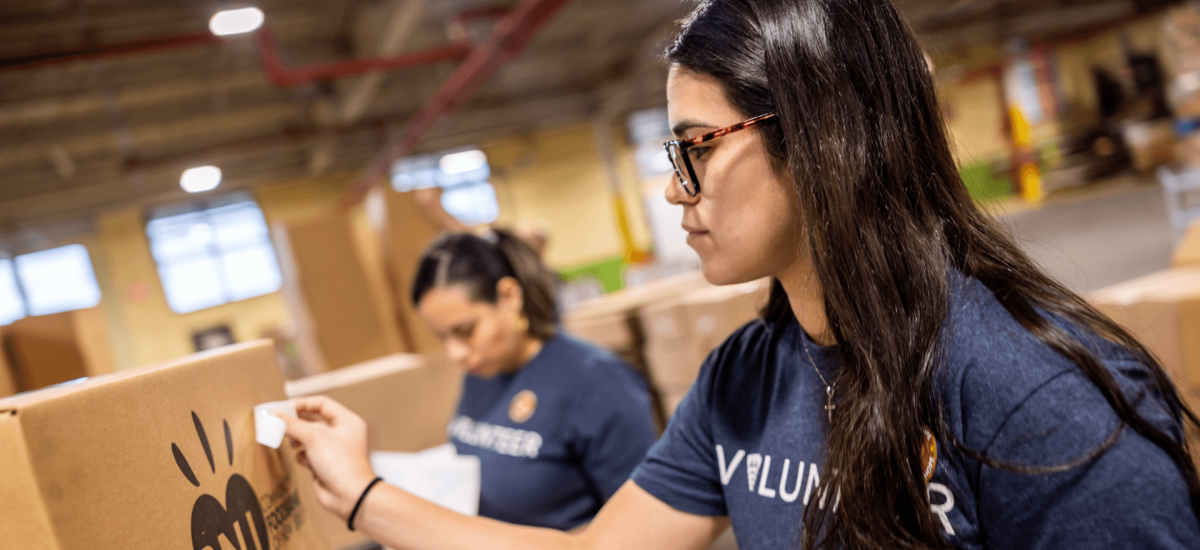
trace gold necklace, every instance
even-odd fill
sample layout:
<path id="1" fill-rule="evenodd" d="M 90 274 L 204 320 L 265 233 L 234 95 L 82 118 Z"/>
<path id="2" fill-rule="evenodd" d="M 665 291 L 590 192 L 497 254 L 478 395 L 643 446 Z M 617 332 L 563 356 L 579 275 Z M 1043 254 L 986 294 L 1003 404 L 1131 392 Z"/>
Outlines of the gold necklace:
<path id="1" fill-rule="evenodd" d="M 806 356 L 823 383 L 826 387 L 826 396 L 827 398 L 825 408 L 829 424 L 832 425 L 832 413 L 835 407 L 833 400 L 833 389 L 820 371 L 811 355 L 806 342 L 801 342 Z"/>

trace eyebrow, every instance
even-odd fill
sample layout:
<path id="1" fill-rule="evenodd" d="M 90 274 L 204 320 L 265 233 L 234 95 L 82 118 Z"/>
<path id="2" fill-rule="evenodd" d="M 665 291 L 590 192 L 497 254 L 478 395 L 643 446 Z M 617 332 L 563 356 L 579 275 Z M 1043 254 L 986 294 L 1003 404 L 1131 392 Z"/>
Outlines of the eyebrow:
<path id="1" fill-rule="evenodd" d="M 683 137 L 686 131 L 693 128 L 715 128 L 715 126 L 704 122 L 689 119 L 680 122 L 673 127 L 672 131 L 675 136 L 679 137 Z"/>

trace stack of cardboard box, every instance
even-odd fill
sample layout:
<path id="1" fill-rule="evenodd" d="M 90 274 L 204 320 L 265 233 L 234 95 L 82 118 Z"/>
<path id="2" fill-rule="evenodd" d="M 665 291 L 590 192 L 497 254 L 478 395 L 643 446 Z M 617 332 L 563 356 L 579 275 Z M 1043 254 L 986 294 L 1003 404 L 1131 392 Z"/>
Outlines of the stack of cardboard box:
<path id="1" fill-rule="evenodd" d="M 253 405 L 284 398 L 283 381 L 271 344 L 262 340 L 195 355 L 163 365 L 102 376 L 80 383 L 57 386 L 0 400 L 0 543 L 3 547 L 72 550 L 120 548 L 270 548 L 274 550 L 324 550 L 330 545 L 314 515 L 319 508 L 308 482 L 301 483 L 290 453 L 256 444 Z"/>
<path id="2" fill-rule="evenodd" d="M 289 382 L 286 387 L 288 396 L 326 395 L 338 401 L 362 417 L 368 423 L 371 449 L 381 451 L 416 452 L 447 442 L 446 428 L 456 409 L 461 387 L 462 371 L 439 354 L 427 356 L 396 354 L 316 376 Z M 346 529 L 344 522 L 322 509 L 315 513 L 333 547 L 340 550 L 357 548 L 369 542 L 364 536 Z M 306 471 L 300 477 L 306 482 L 311 479 Z"/>
<path id="3" fill-rule="evenodd" d="M 1195 225 L 1189 231 L 1173 258 L 1173 266 L 1169 269 L 1091 293 L 1090 299 L 1106 314 L 1126 328 L 1156 356 L 1175 381 L 1183 397 L 1194 411 L 1200 411 L 1200 225 Z"/>
<path id="4" fill-rule="evenodd" d="M 99 307 L 59 313 L 29 317 L 18 320 L 5 329 L 3 339 L 8 354 L 15 391 L 28 391 L 76 379 L 108 373 L 114 370 L 113 357 L 107 333 L 106 322 Z"/>
<path id="5" fill-rule="evenodd" d="M 705 357 L 738 327 L 754 318 L 765 297 L 765 282 L 761 281 L 725 287 L 716 287 L 707 283 L 700 272 L 691 272 L 612 294 L 582 305 L 564 315 L 564 325 L 570 333 L 607 348 L 644 371 L 661 398 L 660 408 L 668 418 L 692 384 Z"/>
<path id="6" fill-rule="evenodd" d="M 5 351 L 2 344 L 4 340 L 4 334 L 0 330 L 0 398 L 17 393 L 19 391 L 16 385 L 16 381 Z"/>
<path id="7" fill-rule="evenodd" d="M 648 305 L 639 312 L 646 335 L 645 360 L 651 376 L 662 395 L 666 412 L 671 414 L 692 385 L 705 358 L 735 330 L 756 317 L 759 310 L 765 303 L 767 284 L 765 280 L 737 285 L 700 289 L 675 298 Z"/>
<path id="8" fill-rule="evenodd" d="M 363 205 L 367 219 L 374 231 L 369 246 L 377 248 L 385 271 L 399 327 L 406 344 L 406 351 L 413 353 L 436 352 L 441 349 L 441 343 L 424 324 L 418 316 L 410 298 L 410 289 L 420 257 L 426 248 L 442 231 L 441 227 L 416 200 L 412 193 L 399 193 L 385 187 L 377 187 L 371 191 Z"/>
<path id="9" fill-rule="evenodd" d="M 610 350 L 620 357 L 638 366 L 644 364 L 643 349 L 645 342 L 644 328 L 639 315 L 641 309 L 658 301 L 669 300 L 687 292 L 710 287 L 699 271 L 686 273 L 627 289 L 582 303 L 563 314 L 563 324 L 569 333 Z"/>
<path id="10" fill-rule="evenodd" d="M 1188 228 L 1173 254 L 1172 261 L 1172 265 L 1176 267 L 1195 265 L 1200 265 L 1200 221 L 1193 224 Z"/>
<path id="11" fill-rule="evenodd" d="M 349 219 L 342 213 L 329 213 L 302 220 L 276 224 L 271 229 L 283 276 L 283 295 L 293 316 L 297 342 L 302 351 L 303 370 L 310 375 L 405 351 L 391 299 L 372 283 L 366 265 L 358 254 Z"/>

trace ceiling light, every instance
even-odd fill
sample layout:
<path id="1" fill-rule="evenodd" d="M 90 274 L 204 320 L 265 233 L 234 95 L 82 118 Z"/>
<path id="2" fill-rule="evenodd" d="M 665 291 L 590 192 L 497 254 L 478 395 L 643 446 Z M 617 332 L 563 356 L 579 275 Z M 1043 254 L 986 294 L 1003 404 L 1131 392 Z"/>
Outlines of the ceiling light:
<path id="1" fill-rule="evenodd" d="M 212 33 L 218 36 L 223 36 L 251 32 L 261 27 L 264 21 L 264 14 L 259 8 L 251 7 L 239 9 L 221 11 L 215 14 L 210 20 L 209 27 Z"/>
<path id="2" fill-rule="evenodd" d="M 456 174 L 465 173 L 485 167 L 487 164 L 487 158 L 485 152 L 478 150 L 470 150 L 444 155 L 439 161 L 439 166 L 444 173 L 451 174 Z"/>
<path id="3" fill-rule="evenodd" d="M 202 166 L 185 170 L 181 176 L 180 181 L 181 188 L 189 193 L 198 193 L 212 190 L 218 186 L 222 178 L 222 173 L 220 169 L 214 166 Z"/>

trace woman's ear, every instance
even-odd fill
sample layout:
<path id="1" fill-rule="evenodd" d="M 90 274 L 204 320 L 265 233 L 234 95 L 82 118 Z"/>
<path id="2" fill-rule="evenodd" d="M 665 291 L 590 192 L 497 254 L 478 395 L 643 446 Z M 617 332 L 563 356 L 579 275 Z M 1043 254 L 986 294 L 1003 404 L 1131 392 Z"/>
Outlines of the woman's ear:
<path id="1" fill-rule="evenodd" d="M 513 311 L 520 314 L 523 310 L 523 290 L 519 282 L 514 277 L 504 277 L 497 282 L 497 306 L 505 310 Z"/>

